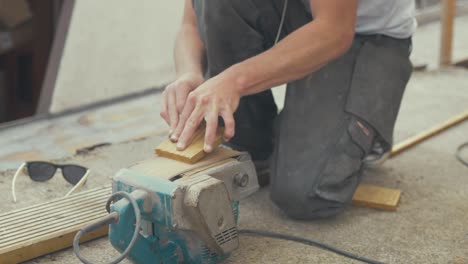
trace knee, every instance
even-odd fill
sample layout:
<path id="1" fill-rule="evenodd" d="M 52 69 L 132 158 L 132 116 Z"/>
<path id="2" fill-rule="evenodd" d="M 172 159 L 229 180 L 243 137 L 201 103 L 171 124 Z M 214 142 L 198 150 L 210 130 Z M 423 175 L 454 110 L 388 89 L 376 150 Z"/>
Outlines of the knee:
<path id="1" fill-rule="evenodd" d="M 339 214 L 344 211 L 345 208 L 348 203 L 325 199 L 317 195 L 312 195 L 296 190 L 283 188 L 282 190 L 271 192 L 270 195 L 272 200 L 288 217 L 299 220 L 313 220 L 331 217 Z"/>

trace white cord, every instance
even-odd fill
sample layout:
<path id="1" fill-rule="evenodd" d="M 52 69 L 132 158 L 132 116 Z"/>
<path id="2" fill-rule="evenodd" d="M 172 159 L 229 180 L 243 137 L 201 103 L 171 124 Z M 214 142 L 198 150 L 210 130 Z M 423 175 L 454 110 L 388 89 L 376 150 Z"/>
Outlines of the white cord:
<path id="1" fill-rule="evenodd" d="M 274 45 L 275 44 L 276 45 L 280 38 L 285 20 L 286 13 L 288 4 L 288 0 L 284 0 L 284 5 L 283 10 L 279 27 L 275 41 Z"/>

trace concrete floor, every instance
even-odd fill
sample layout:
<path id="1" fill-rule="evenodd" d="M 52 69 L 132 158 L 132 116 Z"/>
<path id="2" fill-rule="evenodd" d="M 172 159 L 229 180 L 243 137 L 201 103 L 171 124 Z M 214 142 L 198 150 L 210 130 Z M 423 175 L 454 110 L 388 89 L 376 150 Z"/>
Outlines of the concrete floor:
<path id="1" fill-rule="evenodd" d="M 391 213 L 352 207 L 342 215 L 333 219 L 313 222 L 299 222 L 288 219 L 269 201 L 267 189 L 262 190 L 243 202 L 241 206 L 240 228 L 252 228 L 272 230 L 317 239 L 349 251 L 390 263 L 468 263 L 468 169 L 459 163 L 453 156 L 456 147 L 468 139 L 468 122 L 457 127 L 420 145 L 388 162 L 380 169 L 367 172 L 363 181 L 382 186 L 398 188 L 403 191 L 402 202 L 397 212 Z M 468 100 L 466 85 L 468 81 L 468 70 L 451 70 L 442 72 L 416 73 L 406 94 L 395 136 L 400 139 L 416 133 L 466 109 Z M 58 161 L 79 163 L 92 169 L 92 174 L 84 189 L 101 186 L 109 182 L 117 170 L 152 155 L 153 148 L 165 137 L 164 131 L 143 139 L 114 144 L 86 155 L 67 157 Z M 241 246 L 226 263 L 353 263 L 348 260 L 322 250 L 286 242 L 260 238 L 241 237 Z M 63 196 L 69 187 L 62 178 L 57 177 L 44 184 L 33 183 L 25 177 L 18 181 L 18 204 L 7 202 L 0 205 L 1 211 L 8 211 L 34 203 L 39 203 Z M 107 245 L 105 238 L 83 246 L 85 254 L 101 262 L 109 259 L 117 253 Z M 70 249 L 32 261 L 28 263 L 78 263 Z M 12 201 L 9 189 L 13 172 L 9 170 L 0 174 L 0 198 L 5 201 Z M 61 123 L 73 118 L 78 122 L 84 114 L 53 121 L 55 126 L 62 127 Z M 4 139 L 6 134 L 13 133 L 16 129 L 1 131 L 0 138 Z M 30 124 L 20 129 L 34 131 L 35 124 Z M 59 133 L 53 129 L 48 134 Z M 145 100 L 160 99 L 156 96 Z M 163 126 L 159 121 L 154 127 Z M 125 103 L 119 108 L 127 109 Z M 447 82 L 451 85 L 440 85 Z"/>
<path id="2" fill-rule="evenodd" d="M 403 196 L 398 211 L 392 213 L 369 209 L 351 207 L 343 214 L 333 219 L 311 222 L 292 221 L 284 216 L 268 199 L 268 189 L 263 189 L 242 202 L 239 227 L 271 230 L 316 239 L 354 253 L 389 263 L 468 263 L 468 169 L 454 158 L 456 147 L 468 140 L 468 121 L 388 161 L 382 168 L 366 171 L 364 182 L 403 190 Z M 50 159 L 60 162 L 73 162 L 89 167 L 92 173 L 84 189 L 89 189 L 109 183 L 116 171 L 153 154 L 153 149 L 165 136 L 166 128 L 157 115 L 157 106 L 161 96 L 157 94 L 121 104 L 52 120 L 46 120 L 0 131 L 0 197 L 5 202 L 0 205 L 0 211 L 6 212 L 63 196 L 70 187 L 60 176 L 45 183 L 33 183 L 27 177 L 19 178 L 17 188 L 19 202 L 13 205 L 10 191 L 10 186 L 15 166 L 25 159 Z M 415 73 L 407 89 L 395 133 L 395 141 L 399 141 L 437 124 L 468 108 L 468 70 L 458 69 L 447 70 Z M 226 263 L 357 263 L 322 250 L 287 242 L 263 238 L 241 237 L 241 246 Z M 105 238 L 83 245 L 83 253 L 94 261 L 105 262 L 117 254 L 108 244 Z M 79 263 L 70 249 L 59 252 L 26 263 Z M 72 155 L 75 149 L 103 141 L 114 143 L 86 155 Z"/>

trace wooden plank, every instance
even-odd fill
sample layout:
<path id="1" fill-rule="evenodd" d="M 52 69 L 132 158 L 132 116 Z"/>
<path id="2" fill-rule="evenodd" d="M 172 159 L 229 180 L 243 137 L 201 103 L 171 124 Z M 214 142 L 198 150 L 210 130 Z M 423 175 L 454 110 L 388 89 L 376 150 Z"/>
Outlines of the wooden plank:
<path id="1" fill-rule="evenodd" d="M 6 233 L 2 239 L 2 247 L 9 247 L 9 246 L 28 241 L 31 239 L 31 234 L 33 234 L 37 237 L 60 231 L 77 225 L 82 223 L 89 222 L 92 220 L 96 220 L 106 215 L 102 207 L 102 204 L 105 204 L 106 200 L 102 201 L 100 201 L 101 204 L 90 209 L 79 213 L 75 212 L 77 217 L 73 217 L 75 214 L 71 216 L 62 218 L 57 221 L 53 221 L 48 225 L 44 224 L 45 222 L 37 228 L 34 227 L 32 230 L 18 230 L 12 234 Z"/>
<path id="2" fill-rule="evenodd" d="M 391 158 L 410 148 L 444 131 L 465 121 L 468 120 L 468 109 L 462 113 L 451 118 L 443 123 L 414 136 L 407 139 L 394 146 L 391 153 Z"/>
<path id="3" fill-rule="evenodd" d="M 363 184 L 361 184 L 357 189 L 354 195 L 352 202 L 353 205 L 390 211 L 396 211 L 401 195 L 401 191 L 396 189 L 392 189 L 375 186 Z"/>
<path id="4" fill-rule="evenodd" d="M 32 206 L 0 215 L 0 263 L 5 264 L 22 262 L 72 246 L 73 239 L 77 231 L 82 227 L 106 215 L 105 204 L 112 191 L 111 186 L 107 186 L 98 188 L 73 195 L 46 203 Z M 108 233 L 107 226 L 96 231 L 86 235 L 80 240 L 83 242 L 105 236 Z"/>
<path id="5" fill-rule="evenodd" d="M 94 201 L 94 198 L 98 196 L 109 193 L 110 185 L 103 187 L 81 192 L 71 196 L 67 197 L 67 199 L 58 199 L 54 201 L 38 205 L 35 205 L 28 207 L 16 210 L 6 213 L 0 215 L 0 226 L 16 220 L 25 220 L 24 218 L 32 214 L 36 214 L 45 211 L 50 212 L 54 210 L 60 210 L 65 204 L 69 204 L 76 205 L 87 202 L 89 200 Z"/>
<path id="6" fill-rule="evenodd" d="M 68 248 L 72 246 L 73 239 L 78 229 L 70 228 L 71 229 L 64 230 L 63 234 L 57 237 L 52 237 L 44 240 L 39 243 L 32 243 L 20 248 L 15 249 L 11 251 L 0 254 L 0 263 L 5 264 L 14 264 L 22 262 L 64 249 Z M 80 242 L 84 242 L 107 236 L 108 232 L 108 226 L 100 228 L 96 231 L 85 234 L 80 240 Z"/>
<path id="7" fill-rule="evenodd" d="M 440 61 L 439 63 L 441 67 L 451 66 L 452 62 L 453 36 L 454 28 L 454 21 L 456 9 L 456 0 L 443 0 L 442 23 L 441 41 L 440 56 Z"/>
<path id="8" fill-rule="evenodd" d="M 129 167 L 130 169 L 148 176 L 152 177 L 165 179 L 170 180 L 172 177 L 187 173 L 191 171 L 198 170 L 208 167 L 215 163 L 222 161 L 225 161 L 231 158 L 236 157 L 240 155 L 240 153 L 236 151 L 224 148 L 219 147 L 212 152 L 208 154 L 195 164 L 191 164 L 171 159 L 158 156 L 153 157 L 153 158 L 141 161 Z"/>
<path id="9" fill-rule="evenodd" d="M 194 134 L 191 144 L 183 151 L 178 151 L 176 147 L 177 144 L 168 139 L 164 141 L 157 147 L 155 151 L 157 155 L 171 159 L 193 164 L 197 162 L 207 154 L 204 151 L 204 144 L 205 128 L 201 126 Z M 223 137 L 224 129 L 222 128 L 218 128 L 213 148 L 217 147 L 219 145 L 223 142 Z"/>

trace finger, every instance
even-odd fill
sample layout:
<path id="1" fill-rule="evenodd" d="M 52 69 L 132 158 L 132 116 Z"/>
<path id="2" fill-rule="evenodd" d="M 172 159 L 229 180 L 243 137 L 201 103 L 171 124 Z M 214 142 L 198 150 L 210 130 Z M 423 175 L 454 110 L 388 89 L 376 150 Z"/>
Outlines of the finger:
<path id="1" fill-rule="evenodd" d="M 213 151 L 213 145 L 216 137 L 218 125 L 218 117 L 217 113 L 213 112 L 212 113 L 205 117 L 206 125 L 205 133 L 205 137 L 204 152 L 209 153 Z"/>
<path id="2" fill-rule="evenodd" d="M 175 97 L 175 93 L 173 92 L 169 92 L 168 97 L 168 110 L 170 122 L 170 126 L 171 132 L 173 132 L 177 126 L 179 119 L 179 115 L 176 106 Z"/>
<path id="3" fill-rule="evenodd" d="M 203 118 L 203 113 L 201 107 L 196 107 L 190 116 L 185 123 L 185 124 L 184 128 L 178 140 L 177 149 L 180 151 L 184 150 L 188 145 L 193 135 L 200 124 Z"/>
<path id="4" fill-rule="evenodd" d="M 188 93 L 190 92 L 190 88 L 186 85 L 184 85 L 178 94 L 177 92 L 176 95 L 176 108 L 179 113 L 181 113 L 182 112 L 187 99 Z"/>
<path id="5" fill-rule="evenodd" d="M 188 96 L 186 103 L 182 112 L 179 118 L 179 121 L 176 128 L 171 136 L 171 140 L 174 141 L 178 141 L 179 138 L 185 126 L 185 124 L 195 108 L 195 103 L 196 101 L 194 96 Z"/>
<path id="6" fill-rule="evenodd" d="M 235 121 L 233 115 L 234 114 L 230 111 L 224 110 L 226 111 L 222 111 L 220 114 L 223 119 L 225 128 L 224 129 L 224 140 L 227 141 L 228 141 L 234 137 L 235 133 Z"/>
<path id="7" fill-rule="evenodd" d="M 165 121 L 169 126 L 170 124 L 170 122 L 168 117 L 167 102 L 167 91 L 163 92 L 163 97 L 161 109 L 160 115 Z"/>

